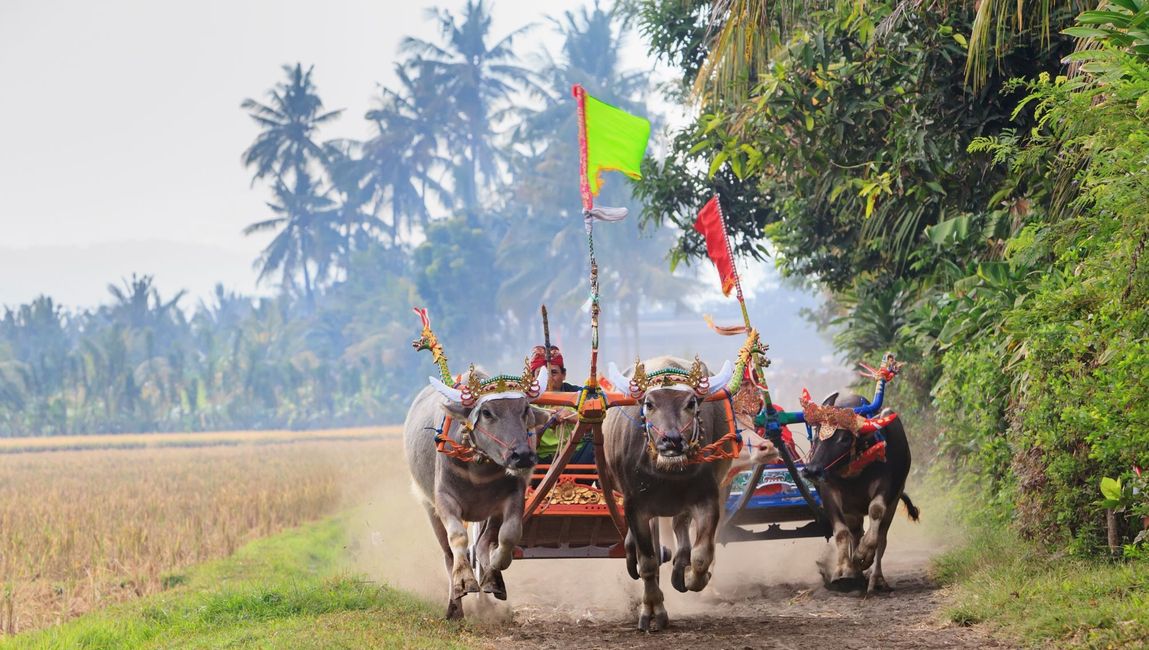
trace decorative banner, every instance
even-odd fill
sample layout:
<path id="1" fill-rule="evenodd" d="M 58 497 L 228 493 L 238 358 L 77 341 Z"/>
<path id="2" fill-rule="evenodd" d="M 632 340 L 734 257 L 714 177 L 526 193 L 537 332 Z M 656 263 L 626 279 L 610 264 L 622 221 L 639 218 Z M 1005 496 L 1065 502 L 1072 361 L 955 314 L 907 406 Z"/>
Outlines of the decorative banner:
<path id="1" fill-rule="evenodd" d="M 640 170 L 651 128 L 650 122 L 643 118 L 635 116 L 603 102 L 587 94 L 580 84 L 572 87 L 572 94 L 578 103 L 580 134 L 580 186 L 584 210 L 589 211 L 593 208 L 593 197 L 598 195 L 602 185 L 601 173 L 605 171 L 618 171 L 636 179 L 641 178 Z"/>
<path id="2" fill-rule="evenodd" d="M 719 272 L 723 294 L 729 296 L 730 292 L 736 285 L 736 272 L 727 242 L 726 234 L 718 197 L 714 196 L 701 210 L 694 224 L 694 229 L 703 235 L 706 242 L 707 254 Z"/>

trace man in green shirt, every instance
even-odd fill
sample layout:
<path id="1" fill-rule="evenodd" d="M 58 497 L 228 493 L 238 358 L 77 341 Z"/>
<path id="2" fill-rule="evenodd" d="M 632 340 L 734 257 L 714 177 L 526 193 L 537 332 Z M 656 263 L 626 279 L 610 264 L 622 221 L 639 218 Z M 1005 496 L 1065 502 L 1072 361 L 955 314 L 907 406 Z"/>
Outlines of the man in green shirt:
<path id="1" fill-rule="evenodd" d="M 538 435 L 536 451 L 541 463 L 549 463 L 558 452 L 560 441 L 570 436 L 578 419 L 578 413 L 572 410 L 560 408 L 554 409 L 550 426 Z M 548 366 L 548 383 L 547 390 L 555 392 L 579 392 L 581 387 L 565 382 L 567 373 L 561 351 L 555 346 L 550 346 L 550 362 Z M 594 460 L 592 444 L 582 440 L 569 464 L 593 464 Z M 540 345 L 533 349 L 530 367 L 537 377 L 539 371 L 546 363 L 546 355 L 544 346 Z M 563 435 L 559 435 L 560 427 Z"/>

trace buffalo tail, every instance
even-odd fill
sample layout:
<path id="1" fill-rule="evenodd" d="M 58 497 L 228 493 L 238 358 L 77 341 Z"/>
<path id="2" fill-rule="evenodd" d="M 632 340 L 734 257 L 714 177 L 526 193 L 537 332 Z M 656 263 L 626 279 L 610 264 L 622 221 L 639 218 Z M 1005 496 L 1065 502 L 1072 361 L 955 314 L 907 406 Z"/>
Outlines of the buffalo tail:
<path id="1" fill-rule="evenodd" d="M 915 522 L 919 520 L 920 510 L 914 505 L 909 496 L 909 495 L 903 492 L 900 497 L 901 501 L 905 504 L 908 516 Z"/>

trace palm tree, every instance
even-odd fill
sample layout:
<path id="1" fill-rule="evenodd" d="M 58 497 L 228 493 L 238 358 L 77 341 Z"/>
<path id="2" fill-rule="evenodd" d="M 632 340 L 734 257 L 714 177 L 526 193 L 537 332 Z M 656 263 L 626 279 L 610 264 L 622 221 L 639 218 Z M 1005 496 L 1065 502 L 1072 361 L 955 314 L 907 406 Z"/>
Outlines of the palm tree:
<path id="1" fill-rule="evenodd" d="M 340 220 L 357 221 L 360 216 L 357 192 L 347 191 L 339 209 L 315 181 L 339 151 L 335 146 L 324 147 L 315 140 L 319 127 L 335 119 L 342 111 L 325 111 L 312 79 L 312 67 L 305 70 L 298 64 L 284 67 L 287 78 L 269 92 L 270 103 L 264 104 L 248 99 L 241 105 L 263 130 L 244 154 L 244 165 L 255 168 L 253 181 L 272 176 L 275 201 L 267 204 L 278 216 L 249 225 L 243 234 L 282 229 L 263 252 L 256 264 L 261 282 L 277 272 L 281 274 L 283 288 L 293 288 L 297 275 L 302 275 L 305 295 L 310 305 L 313 301 L 314 286 L 328 277 L 337 252 L 347 246 L 340 232 Z M 350 233 L 354 227 L 349 224 L 342 234 Z"/>
<path id="2" fill-rule="evenodd" d="M 376 232 L 387 230 L 387 224 L 378 218 L 372 204 L 377 191 L 371 182 L 368 165 L 363 154 L 363 143 L 352 140 L 335 140 L 324 144 L 328 159 L 326 168 L 330 183 L 330 195 L 334 197 L 333 217 L 341 234 L 342 241 L 337 252 L 339 266 L 345 270 L 349 267 L 351 255 L 357 250 L 364 250 L 377 236 Z"/>
<path id="3" fill-rule="evenodd" d="M 426 203 L 429 197 L 449 204 L 451 196 L 436 178 L 436 172 L 449 166 L 450 161 L 440 155 L 441 139 L 436 121 L 445 111 L 444 104 L 449 102 L 434 85 L 431 76 L 413 76 L 401 65 L 395 68 L 400 81 L 400 90 L 383 89 L 379 107 L 368 112 L 365 117 L 375 123 L 377 134 L 364 144 L 361 169 L 365 184 L 372 189 L 375 202 L 375 214 L 380 214 L 385 206 L 390 206 L 391 218 L 387 228 L 392 245 L 397 243 L 400 232 L 416 225 L 425 227 L 430 215 Z"/>
<path id="4" fill-rule="evenodd" d="M 122 280 L 122 287 L 110 283 L 107 288 L 115 301 L 113 305 L 102 309 L 110 321 L 120 323 L 128 327 L 139 330 L 150 328 L 158 330 L 182 318 L 182 313 L 177 308 L 178 303 L 187 292 L 182 289 L 171 299 L 164 302 L 154 284 L 154 277 L 150 275 L 139 276 L 134 273 L 130 278 Z"/>
<path id="5" fill-rule="evenodd" d="M 687 8 L 703 16 L 706 55 L 694 82 L 695 94 L 706 102 L 743 100 L 753 85 L 756 71 L 765 65 L 774 47 L 804 25 L 803 18 L 833 4 L 826 0 L 799 2 L 792 0 L 693 0 Z M 1019 39 L 1048 42 L 1054 15 L 1060 12 L 1080 13 L 1094 4 L 1075 0 L 1044 1 L 1006 0 L 962 0 L 974 17 L 967 44 L 966 75 L 976 88 L 988 79 L 990 54 L 997 58 L 1004 56 Z M 879 37 L 895 28 L 907 13 L 936 11 L 931 5 L 917 0 L 896 0 L 891 11 L 874 32 Z"/>
<path id="6" fill-rule="evenodd" d="M 491 15 L 483 0 L 468 0 L 459 17 L 441 9 L 432 10 L 430 15 L 438 21 L 443 42 L 439 44 L 414 38 L 404 39 L 401 49 L 412 57 L 405 65 L 421 80 L 436 87 L 446 101 L 440 107 L 442 111 L 434 120 L 446 135 L 447 150 L 458 153 L 452 157 L 454 190 L 460 206 L 470 221 L 476 220 L 479 209 L 481 185 L 491 186 L 498 180 L 503 156 L 494 142 L 495 130 L 516 91 L 534 86 L 531 72 L 517 64 L 517 56 L 511 49 L 512 41 L 528 28 L 520 28 L 490 46 Z"/>
<path id="7" fill-rule="evenodd" d="M 500 304 L 525 320 L 544 302 L 555 308 L 575 309 L 586 299 L 587 254 L 577 179 L 579 174 L 577 109 L 569 94 L 572 83 L 582 83 L 590 94 L 636 114 L 646 114 L 644 95 L 648 91 L 647 74 L 620 70 L 616 48 L 623 23 L 616 11 L 606 11 L 596 4 L 592 10 L 570 13 L 554 23 L 565 39 L 559 59 L 549 57 L 541 77 L 546 84 L 537 91 L 544 106 L 524 114 L 514 140 L 527 148 L 515 161 L 516 201 L 524 213 L 516 217 L 521 224 L 505 237 L 498 250 L 498 265 L 507 275 L 499 290 Z M 636 324 L 639 303 L 676 302 L 688 294 L 690 288 L 667 272 L 666 253 L 671 244 L 669 231 L 661 230 L 648 237 L 641 234 L 635 217 L 622 224 L 610 226 L 604 235 L 596 238 L 602 285 L 609 299 L 604 303 L 621 311 L 616 322 Z M 608 205 L 627 205 L 638 214 L 629 186 L 621 179 L 611 179 L 600 198 Z M 548 272 L 539 273 L 538 260 L 547 259 Z"/>
<path id="8" fill-rule="evenodd" d="M 337 118 L 343 110 L 325 111 L 312 79 L 312 66 L 305 71 L 299 63 L 294 66 L 284 65 L 287 80 L 279 83 L 268 93 L 269 101 L 266 105 L 248 98 L 240 105 L 262 129 L 254 142 L 243 154 L 244 166 L 255 168 L 252 182 L 271 175 L 277 183 L 292 184 L 298 175 L 311 171 L 315 164 L 326 162 L 326 156 L 322 147 L 314 140 L 320 126 Z"/>
<path id="9" fill-rule="evenodd" d="M 302 274 L 304 295 L 309 305 L 314 303 L 314 286 L 327 279 L 333 269 L 332 262 L 343 243 L 343 237 L 339 230 L 339 218 L 333 201 L 317 192 L 313 182 L 306 172 L 295 177 L 294 186 L 290 188 L 280 181 L 275 187 L 276 201 L 266 203 L 277 216 L 250 225 L 243 230 L 245 235 L 271 230 L 279 231 L 262 253 L 256 264 L 259 274 L 258 281 L 262 282 L 276 273 L 280 274 L 281 284 L 286 290 L 296 287 L 296 278 Z"/>

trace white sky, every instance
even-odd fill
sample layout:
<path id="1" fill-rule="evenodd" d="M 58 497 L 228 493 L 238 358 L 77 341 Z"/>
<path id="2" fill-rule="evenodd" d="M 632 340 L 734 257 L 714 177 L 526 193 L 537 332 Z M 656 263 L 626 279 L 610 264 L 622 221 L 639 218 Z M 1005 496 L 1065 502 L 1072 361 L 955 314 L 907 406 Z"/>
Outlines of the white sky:
<path id="1" fill-rule="evenodd" d="M 282 75 L 282 63 L 315 64 L 314 78 L 327 107 L 348 110 L 322 137 L 366 137 L 370 126 L 361 116 L 374 105 L 377 83 L 390 84 L 399 41 L 409 35 L 435 39 L 437 31 L 424 12 L 433 5 L 458 11 L 464 2 L 330 0 L 321 4 L 299 0 L 203 0 L 176 2 L 133 0 L 0 0 L 0 304 L 14 305 L 45 292 L 68 306 L 89 306 L 106 301 L 106 285 L 133 272 L 154 274 L 164 296 L 186 288 L 196 297 L 205 295 L 216 281 L 245 292 L 255 291 L 252 263 L 267 238 L 243 238 L 241 228 L 267 216 L 264 187 L 250 188 L 250 176 L 239 160 L 257 129 L 238 106 L 247 97 L 260 98 Z M 497 38 L 529 21 L 540 23 L 527 42 L 558 44 L 545 17 L 584 6 L 573 0 L 495 0 L 492 4 Z M 639 42 L 626 47 L 625 68 L 650 67 Z"/>

